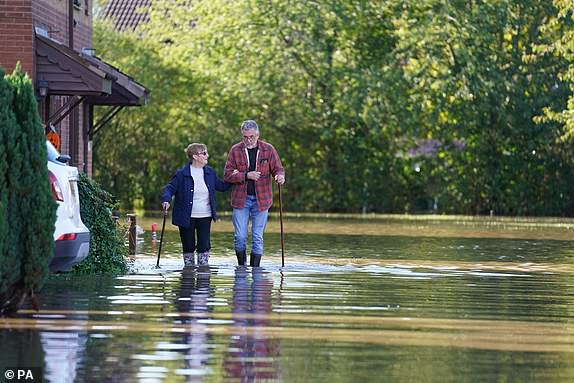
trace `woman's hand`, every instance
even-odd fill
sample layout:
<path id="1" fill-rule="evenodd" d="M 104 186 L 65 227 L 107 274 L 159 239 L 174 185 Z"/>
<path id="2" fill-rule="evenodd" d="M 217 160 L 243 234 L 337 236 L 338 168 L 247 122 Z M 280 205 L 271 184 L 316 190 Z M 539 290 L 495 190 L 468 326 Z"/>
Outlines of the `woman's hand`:
<path id="1" fill-rule="evenodd" d="M 169 202 L 164 202 L 163 201 L 162 206 L 163 211 L 167 212 L 168 208 L 169 210 L 170 204 Z"/>

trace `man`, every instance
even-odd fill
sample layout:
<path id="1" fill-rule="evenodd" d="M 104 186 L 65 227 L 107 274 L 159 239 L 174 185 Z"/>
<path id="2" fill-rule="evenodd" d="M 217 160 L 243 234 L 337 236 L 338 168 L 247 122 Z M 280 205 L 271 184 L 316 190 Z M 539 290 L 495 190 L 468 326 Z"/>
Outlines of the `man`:
<path id="1" fill-rule="evenodd" d="M 246 120 L 241 124 L 242 141 L 232 146 L 225 165 L 224 176 L 224 181 L 232 184 L 231 203 L 233 210 L 232 219 L 235 233 L 234 244 L 239 266 L 246 264 L 246 247 L 248 235 L 248 223 L 250 216 L 252 221 L 252 236 L 250 260 L 250 266 L 259 267 L 263 251 L 263 235 L 268 217 L 268 211 L 272 204 L 273 197 L 272 186 L 272 177 L 280 185 L 285 183 L 284 169 L 275 148 L 270 144 L 259 139 L 259 128 L 256 122 L 252 120 Z"/>

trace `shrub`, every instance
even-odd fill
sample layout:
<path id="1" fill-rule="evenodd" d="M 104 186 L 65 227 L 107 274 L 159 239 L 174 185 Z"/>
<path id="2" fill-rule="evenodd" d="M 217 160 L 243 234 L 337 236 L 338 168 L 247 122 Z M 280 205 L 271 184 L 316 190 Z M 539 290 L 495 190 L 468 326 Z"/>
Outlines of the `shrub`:
<path id="1" fill-rule="evenodd" d="M 108 274 L 120 274 L 127 272 L 127 248 L 123 242 L 122 229 L 114 220 L 112 214 L 113 209 L 117 207 L 118 203 L 111 194 L 101 188 L 99 184 L 85 175 L 80 173 L 78 185 L 79 191 L 81 216 L 84 223 L 90 230 L 91 235 L 89 255 L 85 260 L 73 268 L 73 272 L 85 274 L 91 273 Z"/>
<path id="2" fill-rule="evenodd" d="M 19 276 L 19 274 L 14 275 L 14 272 L 18 269 L 17 265 L 18 261 L 8 249 L 8 239 L 10 234 L 7 229 L 9 220 L 7 204 L 8 199 L 7 178 L 8 161 L 6 151 L 6 144 L 10 144 L 8 133 L 16 129 L 16 123 L 14 114 L 12 108 L 13 93 L 10 85 L 4 78 L 4 73 L 0 68 L 0 307 L 3 306 L 12 294 L 12 286 Z"/>
<path id="3" fill-rule="evenodd" d="M 51 196 L 49 179 L 46 161 L 47 156 L 44 130 L 41 123 L 33 88 L 30 78 L 22 72 L 19 64 L 10 76 L 1 76 L 0 87 L 0 129 L 1 155 L 0 178 L 1 193 L 0 206 L 4 218 L 0 225 L 2 250 L 0 257 L 0 314 L 16 311 L 27 295 L 31 296 L 42 287 L 49 273 L 49 264 L 53 255 L 53 236 L 57 205 Z"/>

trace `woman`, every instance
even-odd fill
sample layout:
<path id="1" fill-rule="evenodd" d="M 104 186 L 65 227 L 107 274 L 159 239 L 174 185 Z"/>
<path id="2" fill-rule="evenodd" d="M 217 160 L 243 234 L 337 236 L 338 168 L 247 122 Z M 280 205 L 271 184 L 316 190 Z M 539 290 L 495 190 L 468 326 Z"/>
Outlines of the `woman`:
<path id="1" fill-rule="evenodd" d="M 162 207 L 166 212 L 169 208 L 172 197 L 175 197 L 172 219 L 172 223 L 178 226 L 183 249 L 184 266 L 195 266 L 194 253 L 197 249 L 198 254 L 197 265 L 207 265 L 211 246 L 210 237 L 211 221 L 216 219 L 215 191 L 227 191 L 232 185 L 219 180 L 213 169 L 207 165 L 209 156 L 206 145 L 199 143 L 191 143 L 185 151 L 190 162 L 178 170 L 164 189 L 161 197 Z"/>

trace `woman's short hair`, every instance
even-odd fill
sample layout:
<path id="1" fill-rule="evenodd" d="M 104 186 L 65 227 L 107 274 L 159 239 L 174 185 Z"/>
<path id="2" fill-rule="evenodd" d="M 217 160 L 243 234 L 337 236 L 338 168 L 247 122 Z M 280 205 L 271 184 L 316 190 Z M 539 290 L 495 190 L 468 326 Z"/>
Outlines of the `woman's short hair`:
<path id="1" fill-rule="evenodd" d="M 199 143 L 192 143 L 187 146 L 187 147 L 185 151 L 187 156 L 189 160 L 193 160 L 193 155 L 195 155 L 201 152 L 206 151 L 207 151 L 207 147 L 205 144 Z"/>

